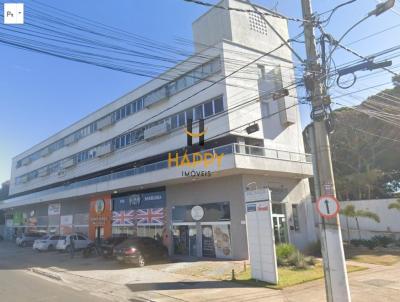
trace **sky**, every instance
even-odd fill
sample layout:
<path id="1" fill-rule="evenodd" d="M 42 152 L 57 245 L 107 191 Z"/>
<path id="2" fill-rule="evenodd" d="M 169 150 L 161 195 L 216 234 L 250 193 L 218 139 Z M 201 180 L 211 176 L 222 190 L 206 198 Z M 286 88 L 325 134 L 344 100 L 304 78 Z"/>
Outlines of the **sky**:
<path id="1" fill-rule="evenodd" d="M 15 156 L 92 112 L 130 91 L 148 79 L 143 77 L 36 53 L 10 47 L 0 43 L 0 169 L 0 183 L 9 179 L 10 175 L 11 159 Z M 207 8 L 180 0 L 40 0 L 41 2 L 78 15 L 93 20 L 174 46 L 178 38 L 192 39 L 191 24 L 195 19 L 205 12 Z M 376 6 L 377 0 L 359 0 L 354 3 L 338 10 L 325 30 L 337 38 Z M 371 17 L 351 32 L 342 42 L 347 44 L 400 23 L 400 3 L 393 10 L 378 17 Z M 350 45 L 350 47 L 365 56 L 399 44 L 400 25 L 381 34 Z M 276 10 L 284 15 L 301 18 L 301 0 L 259 0 L 253 2 Z M 347 93 L 390 81 L 392 75 L 381 72 L 375 76 L 358 80 L 351 89 L 345 90 L 331 91 L 332 95 L 337 96 L 341 93 Z M 376 89 L 359 92 L 352 96 L 344 97 L 336 100 L 348 105 L 354 104 L 361 101 L 363 97 L 376 93 Z M 322 13 L 345 1 L 314 0 L 314 11 Z M 339 50 L 335 54 L 334 58 L 337 65 L 356 59 L 352 54 Z M 309 122 L 309 106 L 304 104 L 301 108 L 302 122 L 303 126 Z M 292 37 L 302 31 L 297 22 L 289 22 L 289 29 Z M 305 58 L 304 43 L 293 43 L 294 49 Z M 40 9 L 35 1 L 30 0 L 9 2 L 23 2 Z M 395 59 L 392 64 L 398 64 L 399 60 Z M 359 76 L 368 74 L 360 71 Z M 213 0 L 205 0 L 215 4 Z M 0 23 L 0 29 L 5 26 Z M 386 87 L 381 85 L 378 89 Z"/>

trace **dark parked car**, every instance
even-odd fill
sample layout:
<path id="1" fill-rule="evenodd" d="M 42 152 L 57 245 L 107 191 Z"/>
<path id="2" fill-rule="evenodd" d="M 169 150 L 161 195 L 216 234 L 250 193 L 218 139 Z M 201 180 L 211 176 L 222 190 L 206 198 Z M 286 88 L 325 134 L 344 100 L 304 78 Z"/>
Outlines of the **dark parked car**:
<path id="1" fill-rule="evenodd" d="M 165 259 L 168 257 L 168 251 L 166 247 L 159 241 L 151 238 L 144 237 L 140 238 L 136 238 L 128 239 L 123 242 L 115 247 L 113 252 L 117 260 L 121 263 L 128 263 L 135 264 L 141 267 L 153 261 L 157 261 Z"/>
<path id="2" fill-rule="evenodd" d="M 112 237 L 101 242 L 100 245 L 101 250 L 104 257 L 107 258 L 113 257 L 113 252 L 115 247 L 125 241 L 128 237 L 125 235 L 126 236 L 122 236 Z"/>
<path id="3" fill-rule="evenodd" d="M 22 247 L 33 246 L 34 241 L 44 236 L 44 234 L 36 233 L 26 233 L 28 234 L 23 234 L 17 237 L 16 239 L 16 243 L 17 245 Z"/>

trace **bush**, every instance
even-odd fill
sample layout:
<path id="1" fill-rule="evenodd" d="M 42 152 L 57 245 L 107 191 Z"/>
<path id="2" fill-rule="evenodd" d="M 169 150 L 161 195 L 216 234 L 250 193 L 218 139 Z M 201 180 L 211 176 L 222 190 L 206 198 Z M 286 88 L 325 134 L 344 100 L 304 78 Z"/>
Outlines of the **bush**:
<path id="1" fill-rule="evenodd" d="M 387 236 L 382 236 L 376 235 L 371 238 L 372 241 L 375 241 L 378 246 L 381 246 L 386 247 L 390 244 L 394 242 L 395 241 L 391 238 Z"/>
<path id="2" fill-rule="evenodd" d="M 353 245 L 357 247 L 361 245 L 363 245 L 364 240 L 360 239 L 353 239 L 349 241 L 351 242 L 350 243 Z"/>
<path id="3" fill-rule="evenodd" d="M 322 256 L 321 249 L 321 244 L 320 240 L 313 242 L 307 245 L 307 246 L 304 251 L 305 254 L 317 257 L 321 257 Z"/>
<path id="4" fill-rule="evenodd" d="M 374 240 L 364 240 L 363 245 L 371 250 L 378 246 L 378 242 Z"/>
<path id="5" fill-rule="evenodd" d="M 294 245 L 290 244 L 279 244 L 276 246 L 276 250 L 277 262 L 279 266 L 282 266 L 289 265 L 289 259 L 298 251 L 297 249 Z"/>

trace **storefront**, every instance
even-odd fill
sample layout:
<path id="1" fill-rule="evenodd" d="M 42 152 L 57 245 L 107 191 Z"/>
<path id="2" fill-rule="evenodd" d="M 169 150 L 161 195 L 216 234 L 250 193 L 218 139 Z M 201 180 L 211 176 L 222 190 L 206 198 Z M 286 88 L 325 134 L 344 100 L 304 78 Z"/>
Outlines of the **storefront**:
<path id="1" fill-rule="evenodd" d="M 218 203 L 210 203 L 198 205 L 172 206 L 173 253 L 177 255 L 183 255 L 200 257 L 219 258 L 232 258 L 231 233 L 230 202 L 220 202 Z"/>
<path id="2" fill-rule="evenodd" d="M 111 206 L 112 208 L 111 198 L 110 194 L 107 194 L 99 196 L 93 197 L 90 199 L 89 218 L 89 237 L 91 240 L 111 237 L 112 233 L 111 232 L 111 223 L 112 225 L 111 216 Z"/>
<path id="3" fill-rule="evenodd" d="M 113 211 L 112 214 L 112 236 L 118 236 L 122 234 L 131 236 L 148 237 L 163 240 L 166 233 L 165 224 L 165 216 L 166 198 L 165 189 L 155 189 L 150 191 L 132 192 L 117 195 L 113 195 L 112 200 Z"/>

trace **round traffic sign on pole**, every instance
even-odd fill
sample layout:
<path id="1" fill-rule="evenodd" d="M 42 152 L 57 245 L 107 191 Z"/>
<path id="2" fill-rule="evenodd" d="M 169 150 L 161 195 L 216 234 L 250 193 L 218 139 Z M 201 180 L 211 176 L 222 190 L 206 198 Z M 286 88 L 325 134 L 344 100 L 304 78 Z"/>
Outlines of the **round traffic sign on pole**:
<path id="1" fill-rule="evenodd" d="M 328 219 L 331 218 L 335 217 L 339 212 L 340 208 L 339 202 L 334 196 L 322 195 L 324 196 L 320 196 L 316 203 L 316 207 L 319 214 L 323 217 Z"/>

